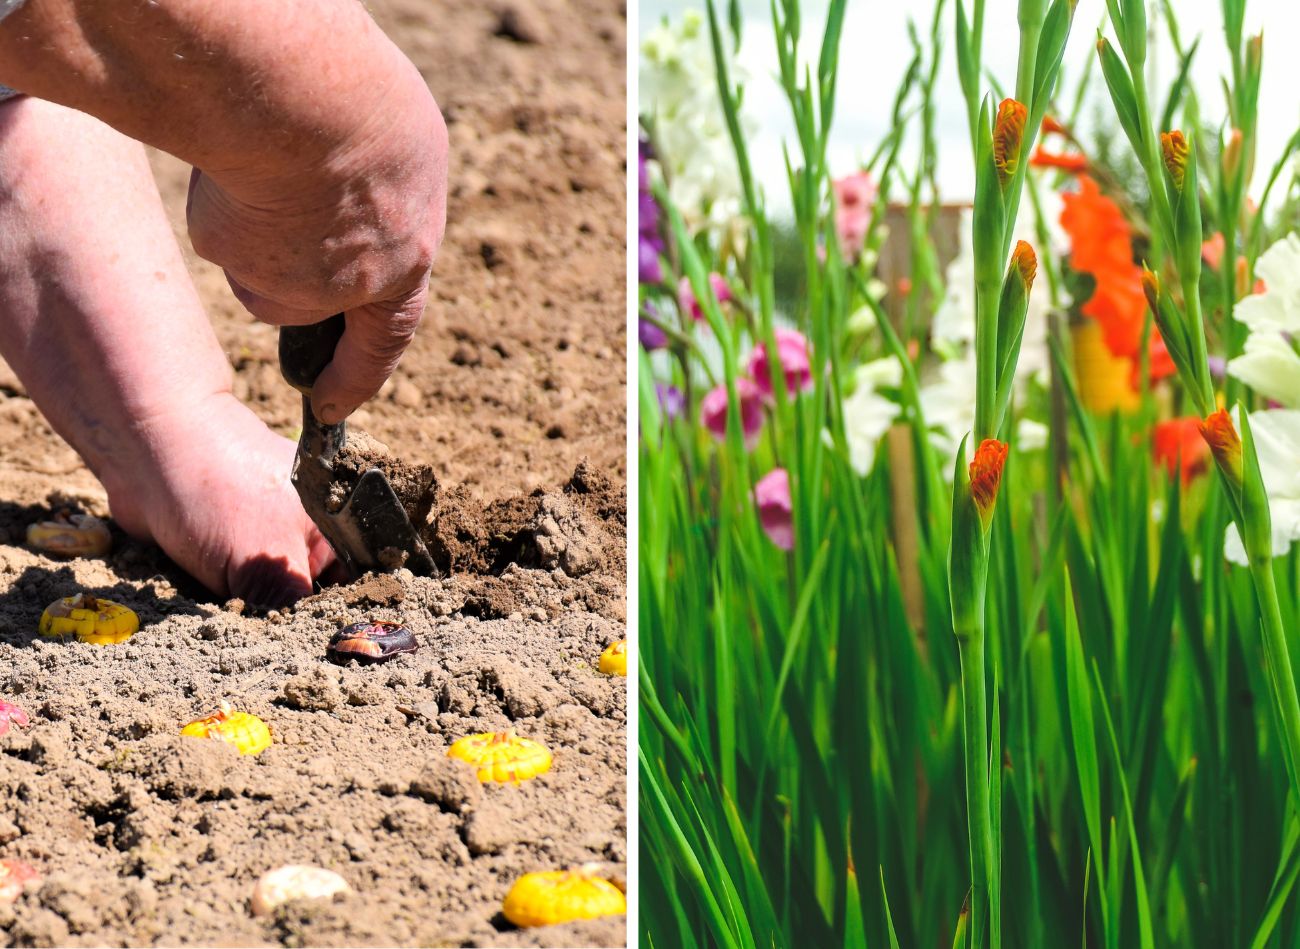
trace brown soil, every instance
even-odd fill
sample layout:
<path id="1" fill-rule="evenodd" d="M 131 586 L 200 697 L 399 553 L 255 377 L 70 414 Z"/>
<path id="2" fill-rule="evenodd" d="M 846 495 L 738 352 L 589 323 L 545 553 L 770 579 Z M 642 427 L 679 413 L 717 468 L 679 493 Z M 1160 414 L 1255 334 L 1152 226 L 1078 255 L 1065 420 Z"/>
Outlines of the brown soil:
<path id="1" fill-rule="evenodd" d="M 379 470 L 387 479 L 412 524 L 418 525 L 427 518 L 435 496 L 436 486 L 432 465 L 415 463 L 393 456 L 387 446 L 365 433 L 349 427 L 344 446 L 335 456 L 332 463 L 334 481 L 330 484 L 330 494 L 326 501 L 326 508 L 332 513 L 340 509 L 361 476 L 372 467 Z"/>
<path id="2" fill-rule="evenodd" d="M 214 603 L 156 549 L 115 534 L 115 549 L 105 560 L 51 561 L 20 547 L 25 526 L 64 503 L 107 516 L 103 491 L 71 450 L 53 434 L 13 373 L 0 363 L 0 695 L 32 712 L 33 727 L 0 738 L 0 856 L 29 860 L 45 873 L 45 885 L 0 912 L 0 945 L 623 945 L 622 919 L 518 931 L 499 915 L 501 899 L 520 873 L 594 861 L 621 878 L 626 857 L 626 683 L 594 671 L 601 649 L 625 636 L 624 155 L 624 6 L 595 0 L 509 0 L 484 5 L 375 0 L 368 7 L 424 73 L 448 119 L 453 150 L 448 228 L 425 324 L 389 385 L 351 420 L 408 462 L 431 464 L 437 483 L 425 532 L 449 577 L 375 576 L 321 592 L 289 611 L 255 616 L 241 602 Z M 297 436 L 301 400 L 278 376 L 275 329 L 254 323 L 230 296 L 219 270 L 191 258 L 191 271 L 234 369 L 236 393 L 276 430 Z M 509 728 L 546 743 L 555 755 L 552 771 L 518 787 L 480 787 L 444 753 L 461 734 Z M 34 633 L 44 606 L 77 590 L 105 596 L 137 610 L 143 628 L 130 642 L 112 648 L 45 640 Z M 288 862 L 314 863 L 341 872 L 356 892 L 331 903 L 291 905 L 261 920 L 246 905 L 258 875 Z M 416 634 L 419 651 L 370 667 L 330 665 L 323 650 L 340 625 L 368 618 L 401 621 Z M 276 743 L 257 757 L 243 758 L 216 743 L 178 737 L 179 727 L 225 699 L 267 720 Z M 183 247 L 187 167 L 155 155 L 155 170 Z"/>

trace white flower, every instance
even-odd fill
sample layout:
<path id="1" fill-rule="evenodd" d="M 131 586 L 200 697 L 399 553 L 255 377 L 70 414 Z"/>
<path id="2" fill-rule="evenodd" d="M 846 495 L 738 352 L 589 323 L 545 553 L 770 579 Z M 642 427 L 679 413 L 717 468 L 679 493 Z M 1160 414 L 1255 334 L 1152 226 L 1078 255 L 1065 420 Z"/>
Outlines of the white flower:
<path id="1" fill-rule="evenodd" d="M 975 263 L 972 243 L 973 213 L 969 208 L 961 213 L 959 225 L 960 244 L 958 253 L 945 272 L 946 285 L 944 298 L 935 312 L 932 323 L 931 336 L 935 351 L 948 358 L 958 355 L 964 345 L 973 343 L 975 336 Z"/>
<path id="2" fill-rule="evenodd" d="M 973 348 L 968 348 L 967 352 L 958 358 L 950 359 L 940 364 L 937 378 L 923 385 L 920 390 L 919 399 L 925 422 L 931 433 L 931 443 L 942 453 L 946 475 L 951 476 L 952 463 L 961 441 L 973 428 L 975 415 L 976 365 Z"/>
<path id="3" fill-rule="evenodd" d="M 1293 542 L 1300 538 L 1300 410 L 1278 409 L 1250 413 L 1250 425 L 1269 502 L 1273 535 L 1273 556 L 1285 555 Z M 1229 524 L 1225 538 L 1225 556 L 1230 562 L 1248 566 L 1246 553 L 1235 524 Z"/>
<path id="4" fill-rule="evenodd" d="M 850 464 L 859 475 L 866 476 L 873 466 L 875 451 L 880 439 L 891 426 L 899 411 L 899 407 L 895 402 L 879 393 L 881 387 L 897 387 L 901 384 L 902 366 L 894 357 L 886 357 L 862 365 L 854 373 L 855 388 L 852 394 L 843 400 L 844 423 Z"/>
<path id="5" fill-rule="evenodd" d="M 1241 300 L 1234 309 L 1234 316 L 1250 329 L 1242 355 L 1229 361 L 1227 371 L 1261 395 L 1291 409 L 1300 409 L 1300 359 L 1289 337 L 1300 334 L 1300 235 L 1292 233 L 1283 237 L 1259 257 L 1256 268 L 1258 275 L 1264 280 L 1266 289 Z"/>
<path id="6" fill-rule="evenodd" d="M 1017 429 L 1017 439 L 1016 446 L 1021 452 L 1037 451 L 1046 447 L 1048 443 L 1049 430 L 1046 425 L 1029 418 L 1022 418 L 1019 422 Z"/>
<path id="7" fill-rule="evenodd" d="M 1300 333 L 1300 234 L 1290 233 L 1278 241 L 1260 256 L 1256 265 L 1257 276 L 1264 280 L 1265 292 L 1248 296 L 1239 302 L 1234 309 L 1235 317 L 1250 328 L 1253 333 Z"/>
<path id="8" fill-rule="evenodd" d="M 1300 358 L 1290 342 L 1277 331 L 1255 330 L 1247 337 L 1243 355 L 1230 360 L 1227 365 L 1228 373 L 1245 383 L 1258 393 L 1287 407 L 1300 409 Z"/>
<path id="9" fill-rule="evenodd" d="M 641 43 L 640 110 L 653 126 L 657 160 L 663 166 L 671 197 L 692 233 L 709 228 L 729 229 L 739 213 L 741 192 L 739 175 L 718 91 L 711 42 L 703 16 L 696 10 L 688 10 L 676 23 L 665 21 L 651 31 Z M 736 81 L 744 79 L 732 65 L 729 72 Z"/>

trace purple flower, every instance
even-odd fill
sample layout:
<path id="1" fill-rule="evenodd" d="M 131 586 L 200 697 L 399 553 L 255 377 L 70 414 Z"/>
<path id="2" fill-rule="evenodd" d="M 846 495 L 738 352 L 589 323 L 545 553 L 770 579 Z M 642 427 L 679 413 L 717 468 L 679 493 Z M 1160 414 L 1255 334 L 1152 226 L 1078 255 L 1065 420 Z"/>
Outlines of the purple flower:
<path id="1" fill-rule="evenodd" d="M 788 551 L 794 548 L 794 534 L 792 512 L 792 503 L 788 473 L 784 468 L 776 468 L 757 482 L 753 494 L 762 526 L 769 538 L 778 548 Z"/>
<path id="2" fill-rule="evenodd" d="M 673 420 L 681 417 L 684 413 L 686 405 L 684 393 L 674 385 L 661 383 L 656 383 L 655 387 L 661 409 L 666 420 Z"/>
<path id="3" fill-rule="evenodd" d="M 668 345 L 668 338 L 665 332 L 657 325 L 644 317 L 640 317 L 638 325 L 638 332 L 640 344 L 648 351 L 653 351 L 664 348 Z"/>
<path id="4" fill-rule="evenodd" d="M 645 284 L 659 284 L 664 279 L 660 257 L 664 250 L 664 241 L 659 231 L 660 210 L 650 189 L 647 161 L 651 155 L 648 142 L 643 136 L 639 141 L 638 167 L 639 177 L 638 210 L 639 255 L 639 282 Z"/>
<path id="5" fill-rule="evenodd" d="M 660 284 L 663 279 L 663 273 L 659 255 L 660 251 L 659 243 L 654 240 L 649 240 L 642 234 L 639 239 L 639 264 L 638 279 L 641 284 Z"/>

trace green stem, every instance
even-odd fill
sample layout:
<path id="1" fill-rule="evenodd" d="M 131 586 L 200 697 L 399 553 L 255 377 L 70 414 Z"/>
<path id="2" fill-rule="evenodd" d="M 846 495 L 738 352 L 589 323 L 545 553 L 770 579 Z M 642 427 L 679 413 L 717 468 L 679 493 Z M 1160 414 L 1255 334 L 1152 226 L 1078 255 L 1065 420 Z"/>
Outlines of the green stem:
<path id="1" fill-rule="evenodd" d="M 988 763 L 989 743 L 988 739 L 984 632 L 982 628 L 966 632 L 958 638 L 962 680 L 967 809 L 972 880 L 970 927 L 972 946 L 981 945 L 983 919 L 986 911 L 989 917 L 990 947 L 997 949 L 1000 945 L 1000 910 L 990 888 L 993 877 L 993 849 L 990 809 Z"/>
<path id="2" fill-rule="evenodd" d="M 1251 571 L 1261 611 L 1262 640 L 1266 662 L 1269 668 L 1284 734 L 1282 749 L 1295 802 L 1300 805 L 1300 775 L 1297 771 L 1297 765 L 1300 761 L 1300 704 L 1276 590 L 1272 559 L 1266 558 L 1251 563 Z"/>

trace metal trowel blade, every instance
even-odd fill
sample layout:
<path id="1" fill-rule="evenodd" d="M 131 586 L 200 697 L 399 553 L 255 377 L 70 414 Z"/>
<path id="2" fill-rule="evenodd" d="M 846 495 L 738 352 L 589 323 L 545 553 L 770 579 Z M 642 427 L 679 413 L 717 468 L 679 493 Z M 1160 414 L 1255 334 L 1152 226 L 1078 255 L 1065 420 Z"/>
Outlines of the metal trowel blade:
<path id="1" fill-rule="evenodd" d="M 340 560 L 353 576 L 369 571 L 388 572 L 404 566 L 416 575 L 438 576 L 437 567 L 384 474 L 374 467 L 365 471 L 347 496 L 341 499 L 330 497 L 335 485 L 333 460 L 346 441 L 345 424 L 324 425 L 315 418 L 308 397 L 304 396 L 303 426 L 291 478 L 306 511 L 334 550 Z"/>

